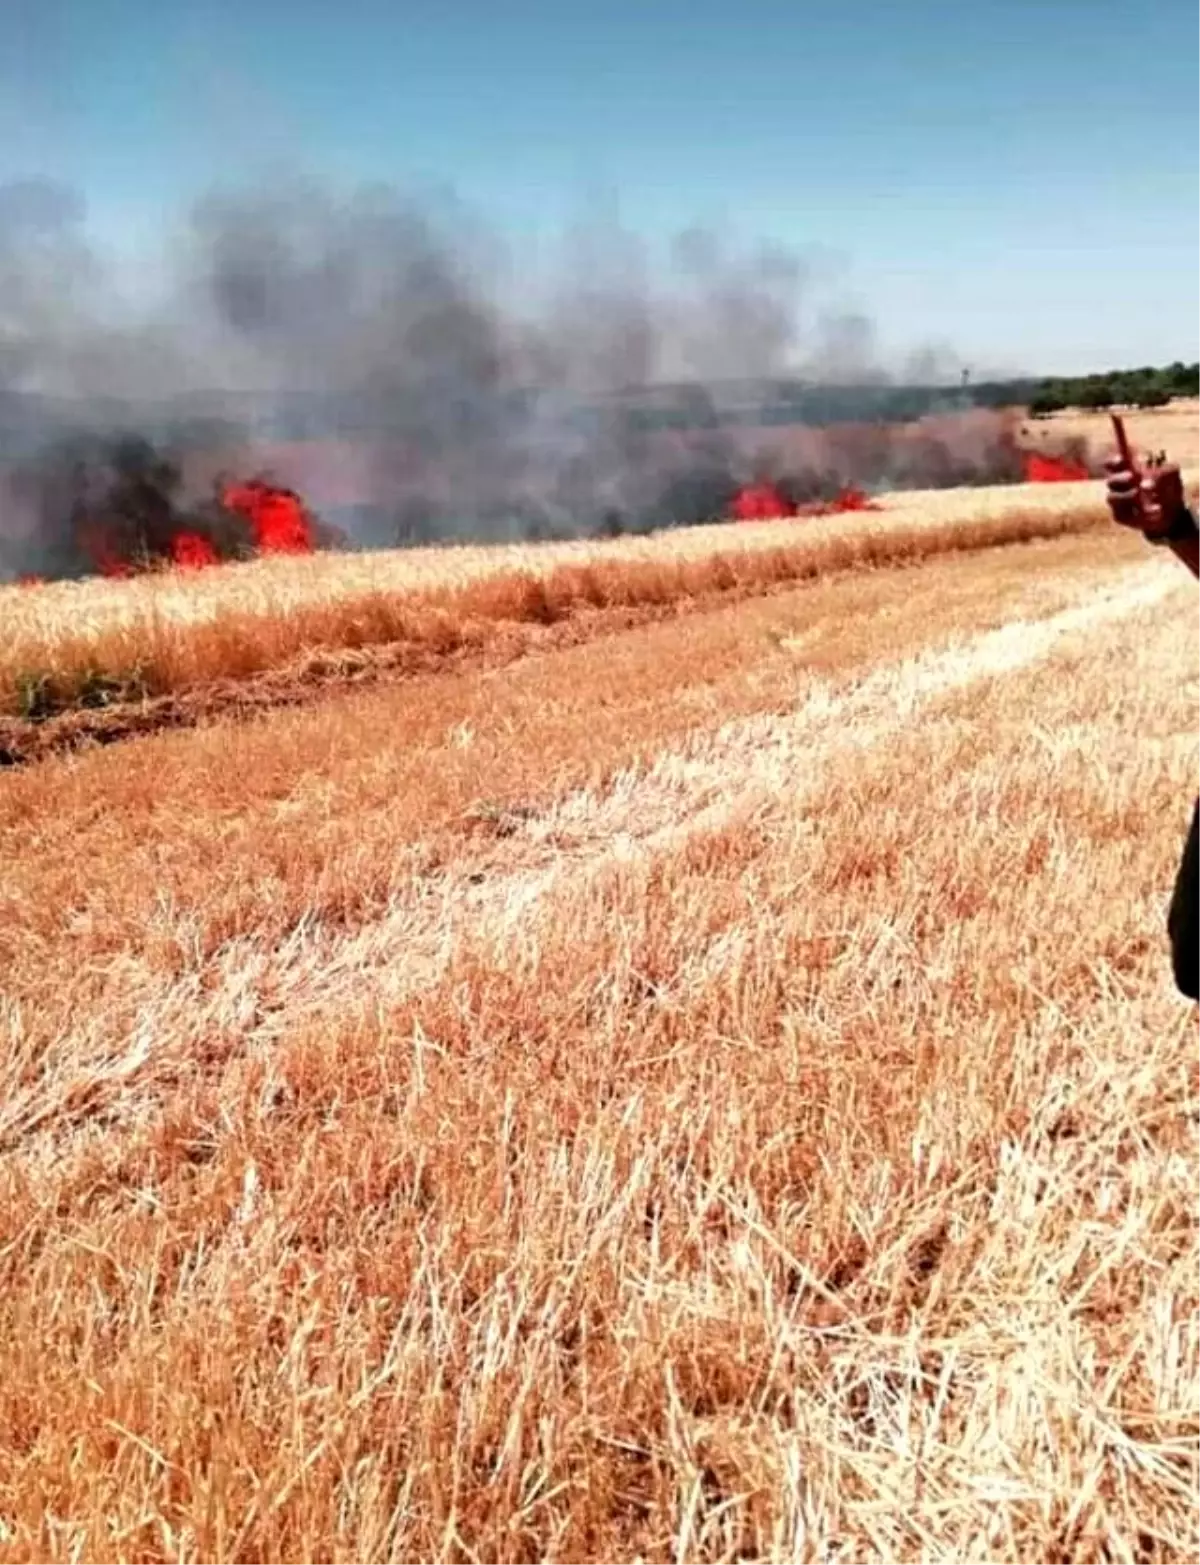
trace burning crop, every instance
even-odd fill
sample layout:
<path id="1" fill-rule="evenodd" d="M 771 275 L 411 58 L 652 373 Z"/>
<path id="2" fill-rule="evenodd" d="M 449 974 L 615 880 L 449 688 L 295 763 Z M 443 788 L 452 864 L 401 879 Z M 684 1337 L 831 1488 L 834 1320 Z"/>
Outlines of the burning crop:
<path id="1" fill-rule="evenodd" d="M 841 424 L 827 429 L 638 431 L 626 413 L 606 415 L 607 426 L 563 468 L 546 462 L 539 472 L 501 461 L 460 489 L 460 469 L 397 475 L 390 513 L 378 541 L 409 544 L 459 539 L 600 536 L 710 523 L 800 519 L 879 509 L 874 492 L 1072 481 L 1092 477 L 1086 450 L 1078 441 L 1061 451 L 1022 449 L 1014 416 L 976 410 L 920 420 L 911 426 Z M 140 434 L 77 437 L 50 444 L 7 479 L 7 506 L 30 519 L 22 540 L 0 539 L 18 582 L 96 574 L 113 578 L 171 566 L 190 571 L 260 555 L 300 555 L 346 543 L 345 536 L 319 518 L 296 489 L 263 475 L 230 479 L 227 466 L 251 467 L 262 453 L 251 444 L 223 454 L 223 467 L 190 449 L 165 447 Z M 306 466 L 319 485 L 326 444 L 315 440 L 297 449 L 313 453 Z M 374 471 L 382 464 L 378 451 L 367 449 L 361 461 Z M 285 457 L 297 466 L 296 446 Z"/>
<path id="2" fill-rule="evenodd" d="M 115 578 L 166 566 L 193 570 L 263 554 L 305 554 L 336 541 L 336 535 L 313 516 L 298 493 L 257 476 L 245 482 L 215 482 L 209 495 L 197 498 L 186 494 L 181 462 L 140 435 L 124 435 L 105 439 L 87 438 L 65 441 L 46 450 L 10 478 L 9 491 L 36 522 L 25 554 L 34 557 L 16 579 L 31 584 L 46 578 L 95 574 Z"/>
<path id="3" fill-rule="evenodd" d="M 1084 481 L 1093 476 L 1086 462 L 1069 455 L 1058 455 L 1037 451 L 1026 454 L 1024 476 L 1028 482 L 1035 483 Z"/>
<path id="4" fill-rule="evenodd" d="M 884 422 L 870 390 L 896 382 L 876 354 L 869 320 L 846 320 L 810 296 L 814 278 L 802 255 L 693 228 L 657 251 L 613 221 L 586 222 L 565 234 L 561 268 L 511 297 L 479 229 L 459 208 L 381 188 L 329 192 L 309 183 L 210 193 L 186 214 L 163 312 L 133 319 L 107 308 L 109 280 L 87 241 L 84 204 L 36 181 L 0 188 L 0 265 L 17 307 L 0 322 L 0 392 L 11 399 L 14 435 L 0 460 L 22 470 L 0 474 L 0 575 L 123 574 L 167 563 L 191 570 L 254 553 L 307 553 L 332 539 L 308 505 L 337 516 L 359 545 L 578 538 L 731 520 L 814 515 L 865 506 L 879 492 L 1043 481 L 1064 451 L 1025 461 L 1012 414 L 971 406 L 955 385 L 934 403 L 942 410 L 907 424 Z M 234 459 L 200 484 L 196 471 L 218 452 Z M 87 296 L 88 310 L 74 315 L 56 301 Z M 266 459 L 272 444 L 288 449 L 282 464 Z M 87 436 L 62 440 L 63 419 Z"/>
<path id="5" fill-rule="evenodd" d="M 171 538 L 171 559 L 174 564 L 182 568 L 202 568 L 220 563 L 220 556 L 212 542 L 202 534 L 181 530 Z"/>
<path id="6" fill-rule="evenodd" d="M 261 479 L 254 479 L 246 483 L 227 485 L 221 492 L 220 502 L 225 509 L 245 519 L 250 525 L 256 550 L 260 553 L 306 554 L 312 552 L 316 544 L 315 525 L 299 496 L 292 491 L 272 485 Z"/>
<path id="7" fill-rule="evenodd" d="M 801 503 L 792 498 L 787 486 L 768 482 L 757 482 L 743 486 L 734 498 L 732 512 L 734 519 L 741 521 L 781 520 L 790 518 L 826 516 L 852 512 L 882 510 L 881 506 L 870 499 L 864 491 L 853 485 L 842 486 L 831 499 Z"/>

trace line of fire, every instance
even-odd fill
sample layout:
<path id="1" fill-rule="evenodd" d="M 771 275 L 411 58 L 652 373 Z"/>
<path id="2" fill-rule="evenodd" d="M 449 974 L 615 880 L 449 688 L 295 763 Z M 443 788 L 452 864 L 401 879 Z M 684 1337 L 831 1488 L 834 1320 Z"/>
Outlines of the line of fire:
<path id="1" fill-rule="evenodd" d="M 17 505 L 36 518 L 31 532 L 36 557 L 8 574 L 31 586 L 51 579 L 97 574 L 115 578 L 163 568 L 194 570 L 265 555 L 296 554 L 356 546 L 352 533 L 319 515 L 296 488 L 263 471 L 215 475 L 204 500 L 185 499 L 184 461 L 146 436 L 128 434 L 61 445 L 10 477 L 7 486 Z M 741 477 L 732 461 L 711 462 L 692 469 L 675 457 L 670 480 L 643 517 L 618 508 L 583 521 L 581 530 L 603 533 L 646 530 L 656 525 L 787 520 L 880 509 L 872 490 L 844 470 L 853 463 L 779 472 L 780 463 L 744 462 Z M 1040 483 L 1081 481 L 1096 475 L 1079 441 L 1062 451 L 1023 448 L 1015 421 L 1007 421 L 986 468 L 974 482 Z M 392 534 L 375 541 L 395 545 L 436 540 L 441 534 L 427 504 L 399 506 Z M 909 473 L 899 487 L 940 487 L 972 480 L 951 464 L 932 462 Z"/>

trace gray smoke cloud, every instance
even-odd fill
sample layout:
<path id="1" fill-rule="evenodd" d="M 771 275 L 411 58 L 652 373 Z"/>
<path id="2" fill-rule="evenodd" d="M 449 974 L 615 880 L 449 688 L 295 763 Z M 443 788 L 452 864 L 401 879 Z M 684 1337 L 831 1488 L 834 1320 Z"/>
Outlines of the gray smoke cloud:
<path id="1" fill-rule="evenodd" d="M 187 484 L 201 490 L 220 466 L 265 467 L 367 541 L 450 536 L 507 537 L 588 532 L 710 519 L 748 477 L 788 473 L 789 443 L 761 426 L 772 383 L 790 376 L 833 387 L 886 382 L 869 318 L 821 307 L 804 257 L 771 243 L 738 248 L 726 236 L 697 226 L 676 236 L 662 260 L 609 214 L 597 213 L 566 231 L 552 276 L 531 275 L 454 197 L 371 186 L 344 193 L 298 179 L 282 186 L 212 192 L 193 205 L 173 246 L 170 276 L 153 306 L 125 299 L 88 240 L 85 207 L 75 192 L 38 180 L 0 187 L 0 461 L 27 454 L 49 429 L 128 430 L 174 440 Z M 838 482 L 887 480 L 890 456 L 874 438 L 867 471 L 856 471 L 853 439 L 808 441 L 798 487 L 811 493 Z M 933 467 L 962 474 L 951 427 L 931 438 L 944 456 Z M 37 535 L 27 500 L 18 519 L 10 486 L 4 532 Z M 970 449 L 988 445 L 972 427 Z"/>

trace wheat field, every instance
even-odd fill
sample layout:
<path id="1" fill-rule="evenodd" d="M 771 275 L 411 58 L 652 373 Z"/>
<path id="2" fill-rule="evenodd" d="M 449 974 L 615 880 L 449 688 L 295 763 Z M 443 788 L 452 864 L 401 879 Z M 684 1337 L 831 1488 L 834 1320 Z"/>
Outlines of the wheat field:
<path id="1" fill-rule="evenodd" d="M 444 654 L 493 640 L 497 624 L 559 621 L 583 610 L 646 607 L 823 574 L 858 564 L 904 563 L 940 553 L 1083 530 L 1105 520 L 1095 481 L 1080 484 L 1000 486 L 969 491 L 912 491 L 883 497 L 881 511 L 734 526 L 721 524 L 611 539 L 270 557 L 195 573 L 171 569 L 130 580 L 91 579 L 0 589 L 6 633 L 0 652 L 0 715 L 45 715 L 101 700 L 141 700 L 271 673 L 303 680 L 315 657 L 402 644 Z"/>
<path id="2" fill-rule="evenodd" d="M 1171 459 L 1186 470 L 1194 469 L 1200 461 L 1200 400 L 1193 398 L 1176 398 L 1162 408 L 1121 410 L 1131 442 L 1136 451 L 1166 451 Z M 1108 452 L 1114 445 L 1109 412 L 1067 409 L 1032 422 L 1028 426 L 1035 438 L 1083 438 L 1095 452 Z"/>
<path id="3" fill-rule="evenodd" d="M 50 758 L 0 775 L 0 1006 L 0 1560 L 1175 1561 L 1197 1558 L 1198 1324 L 1196 1014 L 1171 989 L 1162 916 L 1194 791 L 1200 663 L 1192 583 L 1174 561 L 1084 517 L 1082 497 L 1039 496 L 1046 537 L 965 495 L 784 540 L 793 567 L 746 574 L 736 600 L 683 573 L 701 536 L 621 545 L 660 571 L 655 615 L 592 623 L 503 663 L 443 667 L 277 711 Z M 82 632 L 67 606 L 86 597 L 97 627 L 216 624 L 242 593 L 258 623 L 288 621 L 274 590 L 331 601 L 374 562 L 315 559 L 195 578 L 31 592 L 19 632 L 46 655 Z M 499 574 L 468 551 L 447 560 L 391 556 L 378 570 L 456 571 L 455 593 Z M 850 526 L 907 529 L 903 549 L 847 552 Z M 968 548 L 913 546 L 953 523 L 994 527 Z M 519 569 L 546 580 L 574 554 L 527 551 Z M 446 624 L 469 599 L 438 600 Z"/>

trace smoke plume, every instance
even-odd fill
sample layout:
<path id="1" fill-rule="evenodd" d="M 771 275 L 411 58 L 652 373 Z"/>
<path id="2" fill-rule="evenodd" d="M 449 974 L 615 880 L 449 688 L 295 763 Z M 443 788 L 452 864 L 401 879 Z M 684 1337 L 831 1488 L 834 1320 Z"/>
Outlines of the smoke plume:
<path id="1" fill-rule="evenodd" d="M 876 424 L 771 428 L 773 388 L 785 376 L 835 387 L 884 380 L 869 319 L 822 308 L 803 258 L 771 244 L 740 249 L 719 233 L 693 228 L 674 239 L 663 262 L 615 220 L 600 216 L 569 230 L 550 278 L 521 267 L 455 200 L 369 187 L 345 195 L 307 183 L 206 195 L 187 215 L 162 295 L 152 307 L 125 299 L 88 239 L 84 204 L 72 192 L 34 180 L 0 188 L 0 491 L 0 565 L 67 572 L 80 514 L 129 500 L 131 452 L 137 452 L 139 537 L 200 517 L 230 471 L 265 470 L 363 542 L 563 535 L 713 520 L 744 483 L 770 481 L 802 500 L 843 487 L 978 482 L 1021 476 L 1013 431 L 998 415 L 956 412 L 901 432 Z M 142 491 L 155 470 L 164 483 L 155 509 Z"/>

